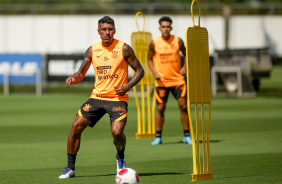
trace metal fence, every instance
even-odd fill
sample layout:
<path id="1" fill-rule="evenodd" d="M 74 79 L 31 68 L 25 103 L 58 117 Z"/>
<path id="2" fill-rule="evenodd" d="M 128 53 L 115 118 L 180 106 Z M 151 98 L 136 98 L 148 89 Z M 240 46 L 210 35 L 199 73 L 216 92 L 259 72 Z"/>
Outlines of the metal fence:
<path id="1" fill-rule="evenodd" d="M 190 13 L 190 3 L 115 3 L 110 1 L 108 2 L 100 2 L 84 4 L 20 4 L 0 4 L 0 15 L 23 14 L 44 14 L 42 15 L 51 14 L 69 14 L 73 15 L 86 14 L 130 14 L 138 12 L 136 11 L 141 11 L 147 14 L 185 14 Z M 268 15 L 266 14 L 275 15 L 282 15 L 282 3 L 231 3 L 229 6 L 233 15 Z M 222 15 L 222 10 L 225 4 L 219 3 L 201 3 L 201 8 L 204 15 Z"/>

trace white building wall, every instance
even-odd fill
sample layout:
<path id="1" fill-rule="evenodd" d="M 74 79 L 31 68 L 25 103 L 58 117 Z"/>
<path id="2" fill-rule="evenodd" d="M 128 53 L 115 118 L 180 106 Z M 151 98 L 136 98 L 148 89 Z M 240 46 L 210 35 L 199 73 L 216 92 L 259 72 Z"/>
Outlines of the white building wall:
<path id="1" fill-rule="evenodd" d="M 105 15 L 78 15 L 80 16 L 67 15 L 61 16 L 57 15 L 43 16 L 26 15 L 24 16 L 0 16 L 0 53 L 54 53 L 64 54 L 73 53 L 84 53 L 87 48 L 97 42 L 101 40 L 97 32 L 97 21 Z M 240 48 L 249 48 L 270 47 L 272 53 L 282 56 L 282 37 L 280 36 L 282 28 L 282 16 L 232 16 L 230 20 L 229 46 L 231 49 Z M 210 54 L 213 54 L 214 49 L 224 49 L 224 19 L 220 16 L 201 16 L 201 27 L 206 27 L 209 34 L 209 44 Z M 117 33 L 114 37 L 130 44 L 130 34 L 137 31 L 137 27 L 135 21 L 135 15 L 109 15 L 115 20 Z M 179 36 L 185 41 L 185 35 L 187 27 L 192 27 L 193 25 L 191 16 L 179 15 L 170 15 L 173 20 L 173 27 L 172 34 Z M 151 32 L 154 38 L 160 35 L 158 21 L 160 16 L 155 15 L 145 16 L 146 20 L 145 29 L 146 32 Z M 138 18 L 139 25 L 139 29 L 143 31 L 143 19 L 140 15 Z M 198 25 L 198 18 L 195 14 L 195 25 Z"/>

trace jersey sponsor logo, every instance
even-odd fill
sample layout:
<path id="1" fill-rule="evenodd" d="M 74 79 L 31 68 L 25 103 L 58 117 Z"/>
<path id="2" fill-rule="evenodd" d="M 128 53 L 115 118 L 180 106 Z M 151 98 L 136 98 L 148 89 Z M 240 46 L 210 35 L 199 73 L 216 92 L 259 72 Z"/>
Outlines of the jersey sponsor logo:
<path id="1" fill-rule="evenodd" d="M 98 66 L 97 68 L 96 66 L 97 72 L 97 76 L 99 81 L 101 81 L 105 79 L 111 79 L 118 78 L 118 74 L 108 74 L 107 76 L 108 70 L 109 69 L 111 69 L 111 66 Z"/>
<path id="2" fill-rule="evenodd" d="M 98 48 L 93 51 L 96 52 L 102 51 L 102 49 Z"/>
<path id="3" fill-rule="evenodd" d="M 96 97 L 101 98 L 103 98 L 112 99 L 116 97 L 109 95 L 96 94 Z"/>
<path id="4" fill-rule="evenodd" d="M 160 97 L 164 97 L 165 95 L 165 90 L 159 90 L 159 95 Z"/>
<path id="5" fill-rule="evenodd" d="M 88 112 L 92 106 L 89 105 L 91 104 L 85 104 L 85 106 L 83 108 L 84 111 Z"/>
<path id="6" fill-rule="evenodd" d="M 119 107 L 113 107 L 113 109 L 111 110 L 116 111 L 121 111 L 126 112 L 126 109 L 123 107 L 117 106 Z"/>
<path id="7" fill-rule="evenodd" d="M 111 66 L 100 66 L 96 67 L 97 69 L 98 70 L 111 69 Z"/>
<path id="8" fill-rule="evenodd" d="M 114 53 L 110 56 L 113 58 L 117 58 L 118 56 L 118 51 L 114 51 L 111 53 Z"/>
<path id="9" fill-rule="evenodd" d="M 110 74 L 108 75 L 106 75 L 98 76 L 98 80 L 103 81 L 101 80 L 107 79 L 111 79 L 118 78 L 118 74 L 113 74 L 115 75 Z M 104 71 L 106 71 L 105 69 Z"/>

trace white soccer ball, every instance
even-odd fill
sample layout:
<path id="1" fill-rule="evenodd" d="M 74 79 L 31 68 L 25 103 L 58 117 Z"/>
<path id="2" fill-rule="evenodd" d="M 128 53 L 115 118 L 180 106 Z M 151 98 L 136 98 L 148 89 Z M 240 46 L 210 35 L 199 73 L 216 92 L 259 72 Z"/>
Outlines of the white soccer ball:
<path id="1" fill-rule="evenodd" d="M 123 169 L 118 172 L 115 179 L 116 183 L 117 184 L 138 184 L 139 182 L 139 178 L 138 174 L 135 170 L 130 168 L 125 168 L 127 169 Z"/>

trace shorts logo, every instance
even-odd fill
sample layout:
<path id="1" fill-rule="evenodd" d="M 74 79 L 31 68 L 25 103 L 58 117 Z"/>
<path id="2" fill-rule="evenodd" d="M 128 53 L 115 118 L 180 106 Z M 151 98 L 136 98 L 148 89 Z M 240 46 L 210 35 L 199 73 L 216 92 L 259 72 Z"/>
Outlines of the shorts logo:
<path id="1" fill-rule="evenodd" d="M 85 106 L 83 108 L 84 111 L 88 112 L 91 107 L 90 104 L 85 104 Z"/>
<path id="2" fill-rule="evenodd" d="M 159 95 L 160 97 L 164 97 L 165 95 L 165 90 L 159 90 Z"/>
<path id="3" fill-rule="evenodd" d="M 113 53 L 111 57 L 113 58 L 117 58 L 118 56 L 118 51 L 114 51 L 111 53 Z"/>
<path id="4" fill-rule="evenodd" d="M 126 109 L 123 107 L 117 106 L 119 107 L 113 107 L 113 109 L 111 110 L 116 111 L 121 111 L 126 112 Z"/>

